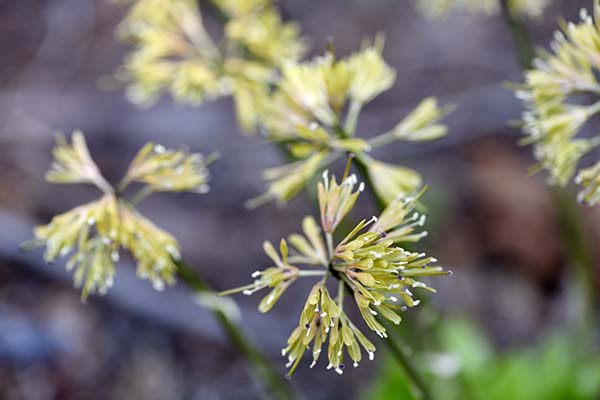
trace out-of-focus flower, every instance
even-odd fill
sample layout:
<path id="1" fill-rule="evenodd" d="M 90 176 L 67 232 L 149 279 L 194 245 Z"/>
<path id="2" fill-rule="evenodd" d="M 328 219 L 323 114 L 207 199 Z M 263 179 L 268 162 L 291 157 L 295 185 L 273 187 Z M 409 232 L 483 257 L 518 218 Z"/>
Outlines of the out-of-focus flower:
<path id="1" fill-rule="evenodd" d="M 300 36 L 297 24 L 283 22 L 277 10 L 270 0 L 252 1 L 214 1 L 216 8 L 225 17 L 224 38 L 225 43 L 222 47 L 205 30 L 201 13 L 196 0 L 136 0 L 118 29 L 119 36 L 134 46 L 121 69 L 117 71 L 116 78 L 127 85 L 126 93 L 133 102 L 142 105 L 151 105 L 167 90 L 177 102 L 195 105 L 223 96 L 233 96 L 239 121 L 245 131 L 250 132 L 255 128 L 257 115 L 256 104 L 259 98 L 266 96 L 268 86 L 275 76 L 277 67 L 286 60 L 299 58 L 307 48 L 304 41 Z"/>
<path id="2" fill-rule="evenodd" d="M 578 194 L 578 199 L 580 202 L 584 202 L 591 205 L 596 205 L 600 200 L 600 161 L 592 167 L 581 169 L 575 180 L 576 183 L 582 185 L 583 187 L 582 191 Z"/>
<path id="3" fill-rule="evenodd" d="M 391 203 L 399 194 L 401 195 L 414 192 L 421 186 L 422 182 L 420 175 L 415 171 L 409 168 L 394 165 L 377 161 L 365 155 L 361 156 L 368 167 L 368 174 L 370 179 L 373 184 L 373 188 L 379 198 L 383 200 L 385 204 Z"/>
<path id="4" fill-rule="evenodd" d="M 322 233 L 311 217 L 306 217 L 303 223 L 304 235 L 295 234 L 281 242 L 279 255 L 268 241 L 263 248 L 276 265 L 251 275 L 255 280 L 252 284 L 224 292 L 222 294 L 241 292 L 248 295 L 267 287 L 273 289 L 260 303 L 259 308 L 262 313 L 268 311 L 294 281 L 303 277 L 321 277 L 310 292 L 300 315 L 298 326 L 292 332 L 282 353 L 288 360 L 289 376 L 296 369 L 304 353 L 311 347 L 313 358 L 311 368 L 318 362 L 322 349 L 327 346 L 328 367 L 341 374 L 344 368 L 344 357 L 347 352 L 355 368 L 362 359 L 361 348 L 373 359 L 375 347 L 352 322 L 344 310 L 344 293 L 350 293 L 366 325 L 382 338 L 388 337 L 381 317 L 397 325 L 401 320 L 399 313 L 420 304 L 412 292 L 415 288 L 436 292 L 419 278 L 451 274 L 436 264 L 437 260 L 422 253 L 411 252 L 397 246 L 402 242 L 416 242 L 426 234 L 419 231 L 426 218 L 413 210 L 422 191 L 416 195 L 408 198 L 396 197 L 379 217 L 361 221 L 334 247 L 333 236 L 341 221 L 354 206 L 361 189 L 353 191 L 357 182 L 355 176 L 345 177 L 339 185 L 335 178 L 324 174 L 323 183 L 319 183 L 318 188 Z M 335 299 L 330 294 L 326 284 L 329 276 L 338 280 L 338 290 Z"/>
<path id="5" fill-rule="evenodd" d="M 500 13 L 501 9 L 501 0 L 415 0 L 414 3 L 419 12 L 430 18 L 438 18 L 443 16 L 456 9 L 462 9 L 475 14 L 496 15 Z M 508 0 L 508 8 L 515 16 L 540 17 L 550 2 L 550 0 Z"/>
<path id="6" fill-rule="evenodd" d="M 312 154 L 309 158 L 264 171 L 263 176 L 266 180 L 270 181 L 267 192 L 247 202 L 248 207 L 253 208 L 271 200 L 276 200 L 282 203 L 289 201 L 299 193 L 306 185 L 309 180 L 319 169 L 323 160 L 324 160 L 327 153 L 323 152 Z"/>
<path id="7" fill-rule="evenodd" d="M 528 136 L 523 142 L 533 145 L 535 155 L 539 163 L 532 170 L 546 169 L 549 173 L 548 183 L 563 186 L 568 184 L 576 174 L 578 166 L 582 158 L 600 144 L 600 135 L 590 136 L 579 135 L 582 129 L 589 119 L 600 112 L 600 84 L 597 79 L 600 66 L 600 51 L 597 45 L 600 40 L 600 6 L 597 0 L 594 3 L 595 22 L 585 9 L 580 10 L 580 23 L 567 23 L 561 31 L 557 31 L 551 46 L 553 52 L 541 54 L 535 61 L 533 69 L 525 73 L 525 83 L 516 89 L 516 96 L 523 101 L 526 109 L 523 115 L 523 130 Z M 594 167 L 580 172 L 576 181 L 584 187 L 578 198 L 589 204 L 596 204 L 594 181 Z M 586 106 L 572 97 L 580 94 L 587 94 L 596 101 Z"/>
<path id="8" fill-rule="evenodd" d="M 296 267 L 288 263 L 288 255 L 289 249 L 286 241 L 283 238 L 280 243 L 280 249 L 281 257 L 277 252 L 271 242 L 267 241 L 263 242 L 263 248 L 265 252 L 276 265 L 261 271 L 256 271 L 251 275 L 256 280 L 251 284 L 225 292 L 220 293 L 223 295 L 242 291 L 245 295 L 250 295 L 255 292 L 265 288 L 272 288 L 271 292 L 263 298 L 259 305 L 259 311 L 265 313 L 269 311 L 275 304 L 287 288 L 299 277 L 300 270 Z"/>
<path id="9" fill-rule="evenodd" d="M 201 154 L 192 154 L 179 150 L 167 149 L 163 146 L 149 143 L 142 148 L 131 162 L 125 178 L 127 182 L 133 181 L 145 183 L 154 191 L 189 191 L 203 193 L 208 192 L 208 172 L 205 167 L 216 155 L 211 155 L 207 161 Z"/>
<path id="10" fill-rule="evenodd" d="M 383 59 L 381 54 L 383 47 L 383 36 L 378 37 L 373 45 L 365 45 L 362 51 L 349 57 L 347 62 L 351 77 L 349 87 L 349 95 L 352 100 L 362 105 L 368 103 L 381 93 L 390 89 L 394 84 L 396 77 L 396 72 Z"/>
<path id="11" fill-rule="evenodd" d="M 397 140 L 415 142 L 436 139 L 447 134 L 447 129 L 437 122 L 451 110 L 446 107 L 441 109 L 434 98 L 428 98 L 392 129 L 369 140 L 357 137 L 356 132 L 357 120 L 363 106 L 391 87 L 395 81 L 396 73 L 382 58 L 383 37 L 378 35 L 372 43 L 365 41 L 361 50 L 344 59 L 336 59 L 332 51 L 306 62 L 287 61 L 282 67 L 281 76 L 272 95 L 261 103 L 259 120 L 268 138 L 272 140 L 285 142 L 293 156 L 302 160 L 309 160 L 317 154 L 323 157 L 318 168 L 314 169 L 312 175 L 305 174 L 304 185 L 318 172 L 348 153 L 355 154 L 360 163 L 364 161 L 366 169 L 370 169 L 372 158 L 366 154 L 373 149 L 387 145 Z M 396 196 L 412 192 L 420 182 L 418 174 L 404 173 L 407 180 L 388 188 L 377 188 L 392 194 L 381 199 L 387 202 Z M 281 202 L 285 202 L 292 197 L 274 196 Z M 380 164 L 374 165 L 374 173 L 381 172 Z M 283 174 L 277 178 L 285 181 L 287 176 Z M 396 173 L 395 178 L 400 180 L 400 175 Z M 300 180 L 293 180 L 299 186 Z"/>
<path id="12" fill-rule="evenodd" d="M 132 163 L 118 190 L 114 189 L 103 177 L 90 156 L 82 133 L 75 132 L 71 144 L 59 136 L 54 153 L 55 161 L 48 175 L 49 180 L 64 183 L 93 182 L 100 180 L 106 185 L 105 194 L 98 200 L 76 207 L 71 210 L 53 217 L 49 224 L 37 227 L 34 232 L 34 243 L 45 247 L 45 260 L 52 263 L 56 258 L 71 255 L 66 268 L 74 271 L 74 282 L 82 291 L 82 299 L 95 292 L 103 294 L 114 284 L 115 266 L 122 249 L 130 251 L 137 264 L 137 274 L 141 278 L 150 280 L 156 290 L 162 290 L 166 284 L 173 284 L 175 280 L 176 262 L 180 257 L 179 245 L 174 237 L 154 224 L 135 210 L 134 205 L 151 191 L 199 191 L 206 191 L 207 174 L 201 155 L 166 149 L 159 145 L 149 144 L 144 146 Z M 123 195 L 130 181 L 137 181 L 147 184 L 130 200 Z"/>
<path id="13" fill-rule="evenodd" d="M 99 189 L 107 193 L 111 193 L 112 189 L 101 174 L 95 163 L 89 153 L 85 139 L 81 131 L 74 131 L 72 138 L 72 143 L 69 143 L 63 135 L 59 134 L 56 139 L 56 145 L 53 150 L 54 161 L 46 175 L 46 179 L 50 182 L 63 184 L 80 183 L 88 183 L 96 185 Z"/>

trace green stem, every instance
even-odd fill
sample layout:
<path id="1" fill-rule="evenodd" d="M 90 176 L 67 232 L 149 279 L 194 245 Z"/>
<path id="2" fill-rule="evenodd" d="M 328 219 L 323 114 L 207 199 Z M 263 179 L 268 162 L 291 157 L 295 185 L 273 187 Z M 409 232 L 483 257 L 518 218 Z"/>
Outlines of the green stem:
<path id="1" fill-rule="evenodd" d="M 146 185 L 139 190 L 132 196 L 130 200 L 129 200 L 132 205 L 136 205 L 138 204 L 144 199 L 148 196 L 153 193 L 153 189 L 150 185 Z"/>
<path id="2" fill-rule="evenodd" d="M 356 155 L 355 162 L 356 167 L 364 181 L 371 194 L 379 212 L 382 212 L 386 207 L 385 201 L 381 198 L 379 196 L 375 190 L 375 186 L 370 177 L 368 173 L 368 167 L 367 165 L 360 155 Z"/>
<path id="3" fill-rule="evenodd" d="M 333 259 L 334 255 L 333 240 L 333 235 L 330 233 L 328 232 L 327 231 L 325 235 L 326 239 L 328 254 L 330 259 Z"/>
<path id="4" fill-rule="evenodd" d="M 113 188 L 106 180 L 103 176 L 99 174 L 97 178 L 93 181 L 99 189 L 106 194 L 110 195 L 114 194 L 114 190 Z"/>
<path id="5" fill-rule="evenodd" d="M 572 200 L 572 195 L 563 189 L 559 188 L 554 188 L 553 192 L 554 198 L 559 214 L 559 222 L 561 229 L 562 239 L 565 244 L 569 260 L 577 270 L 577 277 L 579 281 L 580 290 L 582 290 L 584 305 L 582 327 L 583 336 L 589 338 L 588 333 L 594 331 L 596 308 L 598 301 L 595 285 L 594 266 L 593 258 L 585 240 L 585 235 L 582 228 L 582 219 L 577 204 Z"/>
<path id="6" fill-rule="evenodd" d="M 393 142 L 397 140 L 394 130 L 391 130 L 378 135 L 369 140 L 368 142 L 372 149 L 376 149 L 384 146 Z"/>
<path id="7" fill-rule="evenodd" d="M 417 398 L 424 400 L 432 400 L 433 398 L 432 394 L 429 390 L 423 378 L 417 369 L 413 364 L 410 358 L 402 347 L 398 344 L 398 340 L 393 333 L 393 329 L 388 329 L 388 333 L 389 337 L 385 340 L 388 349 L 399 364 L 401 364 L 409 379 L 412 383 L 413 394 L 415 394 Z"/>
<path id="8" fill-rule="evenodd" d="M 274 399 L 285 400 L 289 400 L 295 397 L 292 392 L 284 377 L 273 369 L 269 362 L 249 339 L 247 334 L 235 323 L 220 309 L 213 309 L 212 312 L 215 318 L 228 337 L 230 341 L 240 352 L 251 365 L 256 374 L 264 383 L 268 387 Z M 184 283 L 194 291 L 198 293 L 212 293 L 211 289 L 201 276 L 191 268 L 184 261 L 176 261 L 178 269 L 179 276 Z"/>
<path id="9" fill-rule="evenodd" d="M 506 24 L 510 31 L 515 46 L 515 50 L 522 68 L 525 70 L 531 68 L 535 55 L 535 51 L 531 37 L 524 22 L 510 10 L 509 0 L 501 0 L 501 5 L 502 15 Z"/>
<path id="10" fill-rule="evenodd" d="M 361 103 L 354 100 L 350 102 L 350 106 L 345 120 L 344 129 L 348 137 L 349 136 L 354 136 L 356 130 L 357 120 L 360 113 L 362 107 Z"/>

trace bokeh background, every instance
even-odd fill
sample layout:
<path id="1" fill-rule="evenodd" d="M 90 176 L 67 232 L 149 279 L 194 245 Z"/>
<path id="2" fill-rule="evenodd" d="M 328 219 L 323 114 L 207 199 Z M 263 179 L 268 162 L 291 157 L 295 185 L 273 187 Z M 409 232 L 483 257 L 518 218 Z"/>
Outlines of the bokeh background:
<path id="1" fill-rule="evenodd" d="M 114 290 L 83 304 L 61 262 L 46 266 L 39 251 L 20 253 L 18 244 L 31 237 L 32 226 L 97 195 L 93 187 L 59 186 L 44 182 L 43 176 L 50 163 L 55 131 L 84 130 L 94 158 L 110 181 L 118 180 L 133 155 L 147 141 L 204 152 L 219 151 L 222 158 L 212 166 L 211 192 L 206 195 L 156 195 L 143 204 L 142 211 L 179 239 L 185 257 L 218 290 L 245 284 L 250 273 L 267 262 L 260 244 L 298 230 L 302 216 L 315 211 L 303 195 L 283 209 L 270 204 L 249 212 L 242 203 L 265 190 L 259 172 L 283 161 L 276 148 L 257 137 L 243 137 L 237 127 L 228 98 L 196 108 L 177 106 L 168 98 L 146 111 L 129 104 L 121 91 L 100 91 L 98 81 L 115 71 L 127 49 L 115 40 L 114 29 L 127 10 L 107 0 L 1 0 L 0 5 L 0 399 L 253 399 L 267 396 L 240 355 L 236 353 L 210 315 L 181 284 L 158 294 L 147 282 L 139 281 L 127 259 L 119 265 Z M 454 103 L 458 108 L 447 120 L 451 134 L 436 143 L 391 145 L 380 158 L 420 170 L 431 188 L 425 199 L 431 217 L 428 222 L 429 237 L 421 245 L 455 272 L 453 276 L 435 281 L 440 293 L 430 298 L 427 307 L 407 313 L 407 326 L 400 333 L 420 364 L 431 373 L 431 382 L 462 393 L 456 382 L 469 382 L 460 366 L 473 365 L 506 382 L 498 398 L 571 399 L 565 391 L 546 398 L 522 385 L 545 385 L 559 378 L 574 386 L 594 387 L 600 376 L 596 361 L 588 365 L 572 360 L 574 335 L 548 342 L 547 336 L 561 330 L 581 331 L 585 321 L 579 265 L 587 256 L 596 268 L 585 276 L 590 287 L 597 288 L 600 259 L 600 208 L 570 207 L 584 217 L 577 220 L 557 208 L 557 195 L 544 183 L 544 175 L 528 176 L 525 169 L 533 163 L 530 149 L 517 146 L 520 132 L 507 128 L 507 121 L 518 118 L 522 108 L 505 83 L 520 81 L 520 68 L 509 33 L 501 18 L 453 13 L 443 20 L 430 21 L 418 16 L 408 0 L 370 0 L 290 1 L 280 2 L 284 17 L 299 21 L 315 55 L 324 51 L 326 39 L 332 37 L 338 54 L 347 54 L 358 47 L 363 38 L 383 31 L 387 38 L 384 57 L 399 73 L 394 87 L 365 108 L 358 130 L 372 135 L 390 128 L 424 97 L 436 95 L 443 104 Z M 378 357 L 341 375 L 301 366 L 290 383 L 303 399 L 404 398 L 402 373 L 385 355 L 385 346 L 378 342 Z M 241 322 L 283 375 L 286 371 L 279 353 L 295 323 L 310 282 L 296 284 L 272 312 L 263 316 L 255 309 L 259 298 L 238 296 Z M 542 18 L 528 21 L 536 44 L 546 47 L 560 17 L 576 20 L 581 6 L 592 6 L 592 0 L 554 0 Z M 367 194 L 353 215 L 370 216 L 375 212 Z M 579 261 L 568 255 L 578 240 L 586 245 Z M 449 351 L 448 346 L 476 356 L 474 362 Z M 550 362 L 550 374 L 528 375 Z M 574 204 L 575 194 L 569 192 L 565 201 Z M 414 338 L 432 336 L 426 344 Z M 559 369 L 570 364 L 569 373 Z M 584 352 L 593 358 L 593 348 Z"/>

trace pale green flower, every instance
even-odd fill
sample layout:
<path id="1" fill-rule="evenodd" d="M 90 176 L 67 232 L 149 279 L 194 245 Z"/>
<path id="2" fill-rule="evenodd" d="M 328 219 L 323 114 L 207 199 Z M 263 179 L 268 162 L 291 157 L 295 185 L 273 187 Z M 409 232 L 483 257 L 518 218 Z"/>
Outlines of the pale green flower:
<path id="1" fill-rule="evenodd" d="M 306 185 L 312 176 L 316 174 L 326 156 L 326 152 L 319 152 L 312 155 L 308 158 L 275 168 L 264 171 L 263 176 L 269 183 L 267 192 L 262 195 L 248 201 L 246 206 L 253 208 L 272 200 L 276 200 L 281 203 L 285 203 L 297 195 Z"/>
<path id="2" fill-rule="evenodd" d="M 125 178 L 127 182 L 139 182 L 147 184 L 154 191 L 168 191 L 172 192 L 185 191 L 204 193 L 208 192 L 208 172 L 205 167 L 217 156 L 212 154 L 207 160 L 200 154 L 191 154 L 181 150 L 167 149 L 163 146 L 148 142 L 138 153 L 130 164 Z"/>
<path id="3" fill-rule="evenodd" d="M 600 144 L 600 135 L 584 136 L 578 135 L 589 119 L 600 112 L 600 84 L 596 77 L 600 68 L 600 50 L 597 44 L 600 42 L 599 3 L 594 1 L 595 22 L 584 8 L 580 13 L 581 22 L 565 24 L 562 31 L 557 31 L 551 45 L 552 53 L 543 53 L 535 60 L 533 69 L 525 73 L 525 83 L 516 89 L 516 94 L 524 103 L 526 110 L 523 115 L 523 130 L 528 136 L 523 142 L 534 146 L 534 154 L 540 163 L 531 170 L 546 169 L 549 173 L 549 183 L 563 186 L 568 184 L 577 173 L 577 169 L 581 159 Z M 593 168 L 579 174 L 577 181 L 585 187 L 578 197 L 589 204 L 595 204 L 594 179 L 590 179 L 589 174 Z M 590 104 L 581 104 L 580 94 L 585 94 L 594 102 Z"/>
<path id="4" fill-rule="evenodd" d="M 333 369 L 339 374 L 343 373 L 345 353 L 349 356 L 356 368 L 362 357 L 363 348 L 372 360 L 376 348 L 352 322 L 344 310 L 344 293 L 349 292 L 366 325 L 381 337 L 386 339 L 387 335 L 381 317 L 397 325 L 401 320 L 400 313 L 408 307 L 416 307 L 420 302 L 412 292 L 420 289 L 436 292 L 420 278 L 451 274 L 437 265 L 437 260 L 422 253 L 411 252 L 397 246 L 403 242 L 416 242 L 426 234 L 419 230 L 426 218 L 413 210 L 421 193 L 409 198 L 396 197 L 382 213 L 379 219 L 362 220 L 340 241 L 334 246 L 333 236 L 342 220 L 352 209 L 361 191 L 362 183 L 354 190 L 357 184 L 355 176 L 345 177 L 339 185 L 335 178 L 324 174 L 323 182 L 318 185 L 319 203 L 322 229 L 317 228 L 314 218 L 306 217 L 303 222 L 303 234 L 294 234 L 281 241 L 279 254 L 268 241 L 263 248 L 275 265 L 253 273 L 254 283 L 221 293 L 226 294 L 240 292 L 249 295 L 266 287 L 272 291 L 260 302 L 259 311 L 269 311 L 290 285 L 298 279 L 309 277 L 321 277 L 309 294 L 300 315 L 298 326 L 292 332 L 282 353 L 288 360 L 289 375 L 293 374 L 305 352 L 310 348 L 313 356 L 312 367 L 316 364 L 323 349 L 327 346 L 328 369 Z M 326 285 L 329 276 L 338 280 L 337 296 L 333 299 Z"/>
<path id="5" fill-rule="evenodd" d="M 600 200 L 600 161 L 592 167 L 581 169 L 575 180 L 576 183 L 583 186 L 583 190 L 579 194 L 578 201 L 592 205 L 596 205 Z"/>
<path id="6" fill-rule="evenodd" d="M 357 120 L 363 106 L 391 87 L 395 81 L 396 73 L 382 58 L 383 39 L 381 35 L 371 43 L 365 42 L 361 50 L 344 59 L 336 59 L 331 51 L 324 55 L 305 62 L 288 61 L 282 68 L 281 77 L 272 95 L 261 103 L 260 122 L 268 139 L 285 142 L 293 156 L 308 163 L 318 155 L 319 165 L 304 171 L 313 173 L 287 177 L 285 171 L 297 171 L 298 161 L 278 170 L 277 181 L 269 183 L 269 196 L 284 204 L 300 190 L 273 192 L 273 185 L 279 183 L 286 188 L 291 181 L 298 190 L 322 169 L 350 153 L 355 154 L 358 160 L 364 164 L 369 173 L 378 177 L 376 184 L 386 184 L 393 177 L 393 186 L 376 187 L 382 201 L 388 202 L 399 195 L 405 195 L 417 189 L 421 181 L 420 176 L 415 172 L 399 167 L 390 170 L 390 174 L 384 174 L 382 162 L 377 164 L 368 154 L 374 149 L 385 146 L 395 141 L 417 142 L 440 138 L 447 133 L 446 127 L 438 123 L 451 110 L 447 107 L 441 109 L 435 99 L 428 97 L 391 130 L 367 140 L 356 135 Z M 306 180 L 301 185 L 300 178 Z M 371 171 L 371 162 L 375 163 Z"/>
<path id="7" fill-rule="evenodd" d="M 368 167 L 368 174 L 377 195 L 386 204 L 390 203 L 399 196 L 405 196 L 410 193 L 415 192 L 422 184 L 422 180 L 419 174 L 415 171 L 409 168 L 394 165 L 377 161 L 365 155 L 361 156 Z"/>
<path id="8" fill-rule="evenodd" d="M 69 144 L 63 135 L 59 134 L 56 139 L 57 143 L 53 150 L 54 161 L 46 175 L 46 179 L 50 182 L 63 184 L 80 183 L 88 183 L 96 185 L 99 189 L 107 193 L 111 193 L 112 189 L 101 174 L 89 153 L 85 139 L 81 131 L 74 131 L 72 138 L 72 144 Z"/>
<path id="9" fill-rule="evenodd" d="M 35 229 L 34 244 L 45 246 L 45 260 L 52 263 L 56 258 L 71 255 L 66 265 L 68 270 L 74 270 L 74 280 L 77 287 L 81 287 L 83 299 L 96 292 L 103 294 L 114 284 L 115 264 L 119 259 L 121 250 L 128 250 L 136 261 L 138 277 L 150 280 L 155 290 L 162 290 L 164 286 L 175 282 L 176 262 L 180 257 L 179 245 L 174 237 L 154 224 L 135 210 L 134 205 L 152 191 L 206 191 L 208 175 L 205 162 L 201 155 L 166 149 L 159 145 L 149 144 L 143 147 L 130 165 L 127 175 L 116 190 L 103 178 L 98 168 L 91 158 L 82 133 L 74 132 L 71 145 L 61 135 L 57 140 L 57 145 L 54 150 L 55 160 L 48 175 L 48 180 L 63 183 L 95 182 L 101 180 L 104 194 L 100 199 L 74 208 L 64 213 L 54 216 L 50 222 Z M 126 198 L 123 193 L 132 180 L 146 184 L 130 199 Z"/>
<path id="10" fill-rule="evenodd" d="M 427 17 L 432 18 L 438 18 L 443 16 L 454 10 L 465 10 L 471 13 L 487 15 L 496 15 L 501 13 L 501 0 L 414 0 L 417 10 Z M 540 17 L 550 3 L 550 0 L 508 0 L 508 7 L 513 15 L 531 17 Z"/>
<path id="11" fill-rule="evenodd" d="M 196 0 L 136 0 L 118 29 L 119 37 L 133 45 L 132 51 L 127 55 L 124 65 L 116 74 L 117 80 L 126 84 L 126 93 L 130 100 L 139 105 L 148 106 L 153 104 L 167 91 L 178 102 L 195 105 L 224 96 L 233 96 L 239 121 L 246 132 L 252 132 L 257 123 L 257 101 L 266 96 L 277 69 L 286 60 L 299 58 L 307 48 L 296 24 L 283 22 L 277 10 L 270 1 L 215 1 L 216 6 L 226 18 L 222 42 L 215 41 L 205 29 L 202 16 Z"/>
<path id="12" fill-rule="evenodd" d="M 394 84 L 396 77 L 396 72 L 384 60 L 381 54 L 383 47 L 383 37 L 380 35 L 372 46 L 367 43 L 362 51 L 349 57 L 347 62 L 350 76 L 349 93 L 352 100 L 362 105 L 369 102 L 381 93 L 390 89 Z"/>
<path id="13" fill-rule="evenodd" d="M 261 59 L 268 61 L 271 65 L 280 65 L 283 60 L 292 59 L 298 59 L 305 52 L 306 46 L 303 40 L 299 40 L 300 34 L 299 24 L 283 22 L 280 15 L 273 7 L 269 7 L 260 12 L 247 14 L 231 20 L 226 24 L 225 29 L 226 36 L 231 40 L 238 42 L 252 53 Z"/>
<path id="14" fill-rule="evenodd" d="M 433 140 L 447 135 L 447 127 L 437 123 L 437 122 L 452 111 L 453 107 L 449 106 L 442 108 L 438 107 L 437 99 L 430 97 L 425 99 L 409 114 L 399 123 L 391 131 L 394 137 L 400 140 L 415 142 Z"/>

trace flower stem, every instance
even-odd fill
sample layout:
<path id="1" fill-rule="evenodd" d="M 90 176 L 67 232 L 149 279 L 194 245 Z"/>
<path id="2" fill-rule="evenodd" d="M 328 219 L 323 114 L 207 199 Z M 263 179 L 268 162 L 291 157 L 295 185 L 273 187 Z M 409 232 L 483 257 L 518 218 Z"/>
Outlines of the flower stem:
<path id="1" fill-rule="evenodd" d="M 386 204 L 384 200 L 379 196 L 375 190 L 375 186 L 370 177 L 368 173 L 368 168 L 366 163 L 360 155 L 356 155 L 355 160 L 355 164 L 366 185 L 374 200 L 376 204 L 378 211 L 381 212 L 386 208 Z"/>
<path id="2" fill-rule="evenodd" d="M 393 333 L 393 329 L 388 329 L 388 333 L 389 337 L 384 341 L 386 344 L 388 349 L 397 362 L 402 366 L 412 384 L 413 393 L 418 399 L 427 400 L 432 400 L 433 398 L 432 394 L 429 390 L 422 377 L 403 348 L 398 344 L 398 340 Z"/>
<path id="3" fill-rule="evenodd" d="M 327 275 L 327 272 L 329 271 L 322 269 L 324 270 L 302 270 L 298 272 L 298 276 L 301 277 L 307 277 L 322 276 Z"/>
<path id="4" fill-rule="evenodd" d="M 136 205 L 138 204 L 144 199 L 148 196 L 153 193 L 153 189 L 150 185 L 146 185 L 139 190 L 132 196 L 130 200 L 129 200 L 132 205 Z"/>
<path id="5" fill-rule="evenodd" d="M 257 376 L 265 385 L 271 393 L 274 399 L 283 400 L 289 400 L 295 398 L 289 386 L 282 375 L 273 369 L 269 362 L 256 346 L 248 339 L 248 335 L 221 310 L 213 308 L 212 312 L 215 318 L 228 337 L 232 345 L 234 345 L 251 365 Z M 180 260 L 175 261 L 178 268 L 178 274 L 181 279 L 189 288 L 198 293 L 212 293 L 211 289 L 201 276 L 184 262 Z"/>
<path id="6" fill-rule="evenodd" d="M 350 106 L 347 114 L 344 126 L 345 133 L 349 136 L 354 136 L 356 129 L 358 116 L 360 113 L 362 106 L 360 102 L 354 100 L 350 102 Z"/>
<path id="7" fill-rule="evenodd" d="M 535 54 L 535 50 L 528 30 L 523 21 L 510 10 L 509 0 L 501 0 L 501 9 L 504 20 L 511 33 L 517 55 L 522 68 L 525 70 L 531 68 Z"/>
<path id="8" fill-rule="evenodd" d="M 390 130 L 390 131 L 385 132 L 378 135 L 369 140 L 368 142 L 372 149 L 376 149 L 384 146 L 393 142 L 397 140 L 394 130 Z"/>
<path id="9" fill-rule="evenodd" d="M 330 259 L 333 259 L 334 255 L 333 242 L 333 236 L 331 233 L 327 232 L 326 232 L 325 236 L 326 238 L 328 254 Z"/>

